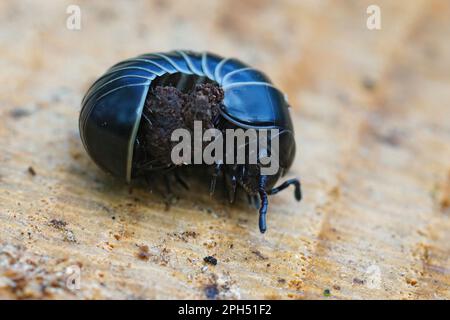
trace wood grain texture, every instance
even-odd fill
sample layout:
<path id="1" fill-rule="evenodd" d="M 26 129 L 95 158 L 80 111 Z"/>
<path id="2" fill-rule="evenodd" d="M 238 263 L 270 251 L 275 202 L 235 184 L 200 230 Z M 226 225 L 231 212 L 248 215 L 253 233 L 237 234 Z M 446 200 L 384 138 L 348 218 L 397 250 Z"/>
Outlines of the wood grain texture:
<path id="1" fill-rule="evenodd" d="M 69 31 L 65 26 L 67 1 L 8 1 L 0 2 L 0 238 L 0 298 L 124 298 L 203 299 L 217 288 L 215 298 L 322 299 L 394 298 L 399 299 L 450 299 L 450 12 L 448 0 L 376 1 L 382 9 L 382 31 L 369 31 L 366 27 L 366 7 L 374 1 L 132 1 L 78 1 L 82 11 L 82 31 Z M 243 201 L 230 207 L 220 195 L 210 200 L 206 186 L 197 180 L 192 191 L 179 190 L 169 210 L 159 192 L 150 193 L 139 183 L 131 189 L 101 172 L 88 158 L 80 142 L 77 124 L 81 98 L 94 79 L 116 61 L 141 53 L 177 48 L 204 49 L 245 60 L 267 72 L 287 94 L 292 105 L 299 153 L 289 175 L 303 178 L 304 201 L 298 205 L 289 190 L 271 198 L 268 233 L 262 236 L 258 231 L 256 213 Z M 81 268 L 81 289 L 73 291 L 66 287 L 68 266 Z M 202 258 L 211 254 L 219 260 L 217 266 L 205 265 Z"/>

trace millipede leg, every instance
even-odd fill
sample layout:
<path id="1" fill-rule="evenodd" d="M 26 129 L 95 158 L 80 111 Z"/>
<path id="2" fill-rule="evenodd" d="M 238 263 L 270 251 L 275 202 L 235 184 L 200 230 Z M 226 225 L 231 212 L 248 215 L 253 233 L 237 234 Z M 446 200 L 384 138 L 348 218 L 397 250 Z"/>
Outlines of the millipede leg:
<path id="1" fill-rule="evenodd" d="M 265 233 L 266 229 L 267 231 L 266 215 L 268 207 L 268 196 L 266 192 L 264 191 L 260 191 L 261 205 L 260 204 L 259 217 L 259 228 L 261 233 Z"/>
<path id="2" fill-rule="evenodd" d="M 172 188 L 171 190 L 169 175 L 167 174 L 165 174 L 163 179 L 164 179 L 165 186 L 167 194 L 167 196 L 171 196 L 172 194 Z"/>
<path id="3" fill-rule="evenodd" d="M 237 183 L 236 178 L 233 174 L 233 176 L 230 176 L 230 174 L 226 172 L 225 171 L 224 177 L 224 181 L 225 187 L 228 197 L 229 201 L 231 204 L 234 203 L 236 195 Z"/>
<path id="4" fill-rule="evenodd" d="M 213 172 L 210 184 L 210 195 L 211 197 L 214 193 L 216 184 L 217 177 L 219 174 L 222 168 L 223 163 L 217 163 L 214 169 L 214 174 Z"/>
<path id="5" fill-rule="evenodd" d="M 177 182 L 187 190 L 189 190 L 189 185 L 179 173 L 178 171 L 175 171 L 174 175 Z"/>
<path id="6" fill-rule="evenodd" d="M 260 176 L 259 183 L 259 190 L 258 190 L 260 198 L 259 219 L 259 228 L 261 233 L 265 233 L 267 229 L 266 217 L 268 206 L 268 195 L 266 191 L 265 192 L 266 180 L 266 176 Z"/>
<path id="7" fill-rule="evenodd" d="M 236 176 L 233 175 L 231 178 L 231 194 L 230 203 L 234 203 L 236 198 L 237 180 Z"/>
<path id="8" fill-rule="evenodd" d="M 269 195 L 273 195 L 285 189 L 291 185 L 293 185 L 295 186 L 295 190 L 294 194 L 297 201 L 299 201 L 302 199 L 301 186 L 300 181 L 297 179 L 291 179 L 286 181 L 277 187 L 276 187 L 272 189 L 268 192 Z"/>
<path id="9" fill-rule="evenodd" d="M 146 183 L 148 188 L 149 188 L 150 193 L 153 193 L 153 181 L 151 180 L 151 176 L 147 174 L 144 177 Z"/>
<path id="10" fill-rule="evenodd" d="M 237 185 L 237 177 L 239 172 L 240 166 L 236 165 L 231 169 L 231 194 L 230 203 L 234 203 L 236 199 Z"/>

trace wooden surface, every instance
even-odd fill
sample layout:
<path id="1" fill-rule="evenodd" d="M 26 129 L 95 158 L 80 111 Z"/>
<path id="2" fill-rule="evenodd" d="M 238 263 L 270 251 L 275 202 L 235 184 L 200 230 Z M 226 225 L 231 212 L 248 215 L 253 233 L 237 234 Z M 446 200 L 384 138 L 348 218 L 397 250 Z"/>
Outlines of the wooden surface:
<path id="1" fill-rule="evenodd" d="M 1 1 L 0 5 L 0 298 L 197 298 L 330 299 L 390 298 L 401 299 L 450 299 L 450 40 L 450 3 L 444 0 L 384 1 L 132 1 L 76 1 L 82 9 L 82 30 L 72 32 L 65 27 L 67 1 Z M 290 176 L 301 176 L 305 200 L 298 205 L 289 190 L 271 198 L 268 233 L 262 236 L 257 229 L 257 214 L 243 201 L 231 207 L 219 195 L 210 200 L 206 185 L 197 182 L 193 191 L 178 190 L 169 210 L 159 192 L 150 193 L 140 184 L 131 189 L 101 172 L 88 158 L 80 142 L 77 125 L 81 98 L 92 81 L 114 62 L 141 53 L 177 48 L 206 49 L 227 56 L 236 56 L 266 71 L 288 95 L 294 110 L 298 154 Z M 369 31 L 366 27 L 366 6 L 375 2 L 382 8 L 382 31 Z M 81 288 L 72 292 L 66 285 L 68 266 L 80 266 Z M 219 260 L 216 266 L 206 265 L 202 259 L 211 254 Z"/>

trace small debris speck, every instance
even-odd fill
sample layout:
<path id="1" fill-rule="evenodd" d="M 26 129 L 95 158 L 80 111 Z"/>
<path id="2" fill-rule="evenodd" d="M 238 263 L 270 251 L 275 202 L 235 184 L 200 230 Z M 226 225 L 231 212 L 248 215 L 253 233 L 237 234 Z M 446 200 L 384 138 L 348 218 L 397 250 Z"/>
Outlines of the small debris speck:
<path id="1" fill-rule="evenodd" d="M 216 298 L 219 293 L 219 289 L 218 291 L 217 285 L 213 284 L 214 285 L 209 285 L 204 288 L 204 290 L 205 294 L 208 299 L 216 299 Z"/>
<path id="2" fill-rule="evenodd" d="M 10 116 L 13 118 L 17 119 L 25 117 L 30 115 L 30 112 L 28 110 L 21 108 L 16 108 L 10 112 Z"/>
<path id="3" fill-rule="evenodd" d="M 417 280 L 415 279 L 410 278 L 406 278 L 407 285 L 408 284 L 412 286 L 416 286 L 417 284 Z"/>
<path id="4" fill-rule="evenodd" d="M 140 246 L 139 247 L 139 253 L 138 251 L 137 257 L 141 260 L 147 261 L 149 258 L 150 257 L 149 248 L 147 245 L 142 245 Z"/>
<path id="5" fill-rule="evenodd" d="M 365 76 L 362 80 L 362 85 L 366 90 L 371 91 L 375 89 L 376 87 L 376 83 L 375 79 Z"/>
<path id="6" fill-rule="evenodd" d="M 252 252 L 252 253 L 256 255 L 259 259 L 264 260 L 268 260 L 268 257 L 264 256 L 259 250 L 255 249 L 254 249 L 250 251 Z"/>
<path id="7" fill-rule="evenodd" d="M 34 168 L 31 166 L 29 166 L 28 169 L 28 173 L 32 176 L 36 176 L 36 172 Z"/>
<path id="8" fill-rule="evenodd" d="M 50 220 L 50 226 L 51 224 L 54 228 L 59 229 L 65 229 L 66 225 L 67 227 L 67 222 L 66 222 L 62 220 L 61 220 L 54 219 Z"/>
<path id="9" fill-rule="evenodd" d="M 338 291 L 342 289 L 341 288 L 339 285 L 333 285 L 333 289 L 338 290 Z"/>
<path id="10" fill-rule="evenodd" d="M 212 256 L 206 256 L 205 258 L 204 256 L 204 260 L 203 258 L 204 262 L 205 262 L 212 265 L 217 265 L 217 261 L 218 263 L 217 259 Z"/>
<path id="11" fill-rule="evenodd" d="M 329 289 L 325 289 L 323 292 L 323 296 L 328 297 L 332 296 L 331 295 L 331 291 Z"/>

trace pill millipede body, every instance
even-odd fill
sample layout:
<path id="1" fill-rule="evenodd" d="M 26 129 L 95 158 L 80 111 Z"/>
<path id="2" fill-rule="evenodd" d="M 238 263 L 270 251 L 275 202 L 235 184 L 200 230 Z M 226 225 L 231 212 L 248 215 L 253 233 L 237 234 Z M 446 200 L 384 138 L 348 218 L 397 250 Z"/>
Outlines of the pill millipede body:
<path id="1" fill-rule="evenodd" d="M 292 164 L 295 154 L 294 132 L 288 103 L 284 94 L 276 88 L 265 74 L 234 58 L 224 58 L 208 52 L 200 53 L 182 50 L 165 53 L 155 53 L 145 54 L 119 62 L 111 67 L 99 79 L 94 82 L 83 98 L 79 122 L 80 135 L 84 146 L 90 156 L 98 166 L 115 176 L 128 182 L 142 174 L 137 168 L 133 157 L 138 147 L 136 141 L 146 102 L 155 87 L 173 87 L 182 92 L 189 92 L 200 84 L 213 84 L 223 89 L 223 100 L 219 109 L 219 121 L 223 127 L 249 129 L 279 129 L 279 169 L 275 175 L 259 175 L 259 168 L 252 165 L 232 165 L 218 163 L 214 166 L 210 192 L 213 192 L 217 175 L 222 172 L 230 182 L 231 195 L 230 202 L 234 201 L 237 186 L 241 185 L 251 199 L 259 204 L 259 225 L 261 233 L 266 231 L 266 215 L 268 204 L 267 196 L 277 193 L 290 185 L 295 185 L 295 196 L 297 200 L 301 199 L 300 183 L 298 179 L 287 180 L 278 187 L 274 187 L 279 178 L 285 174 Z M 149 172 L 158 168 L 149 168 Z"/>

